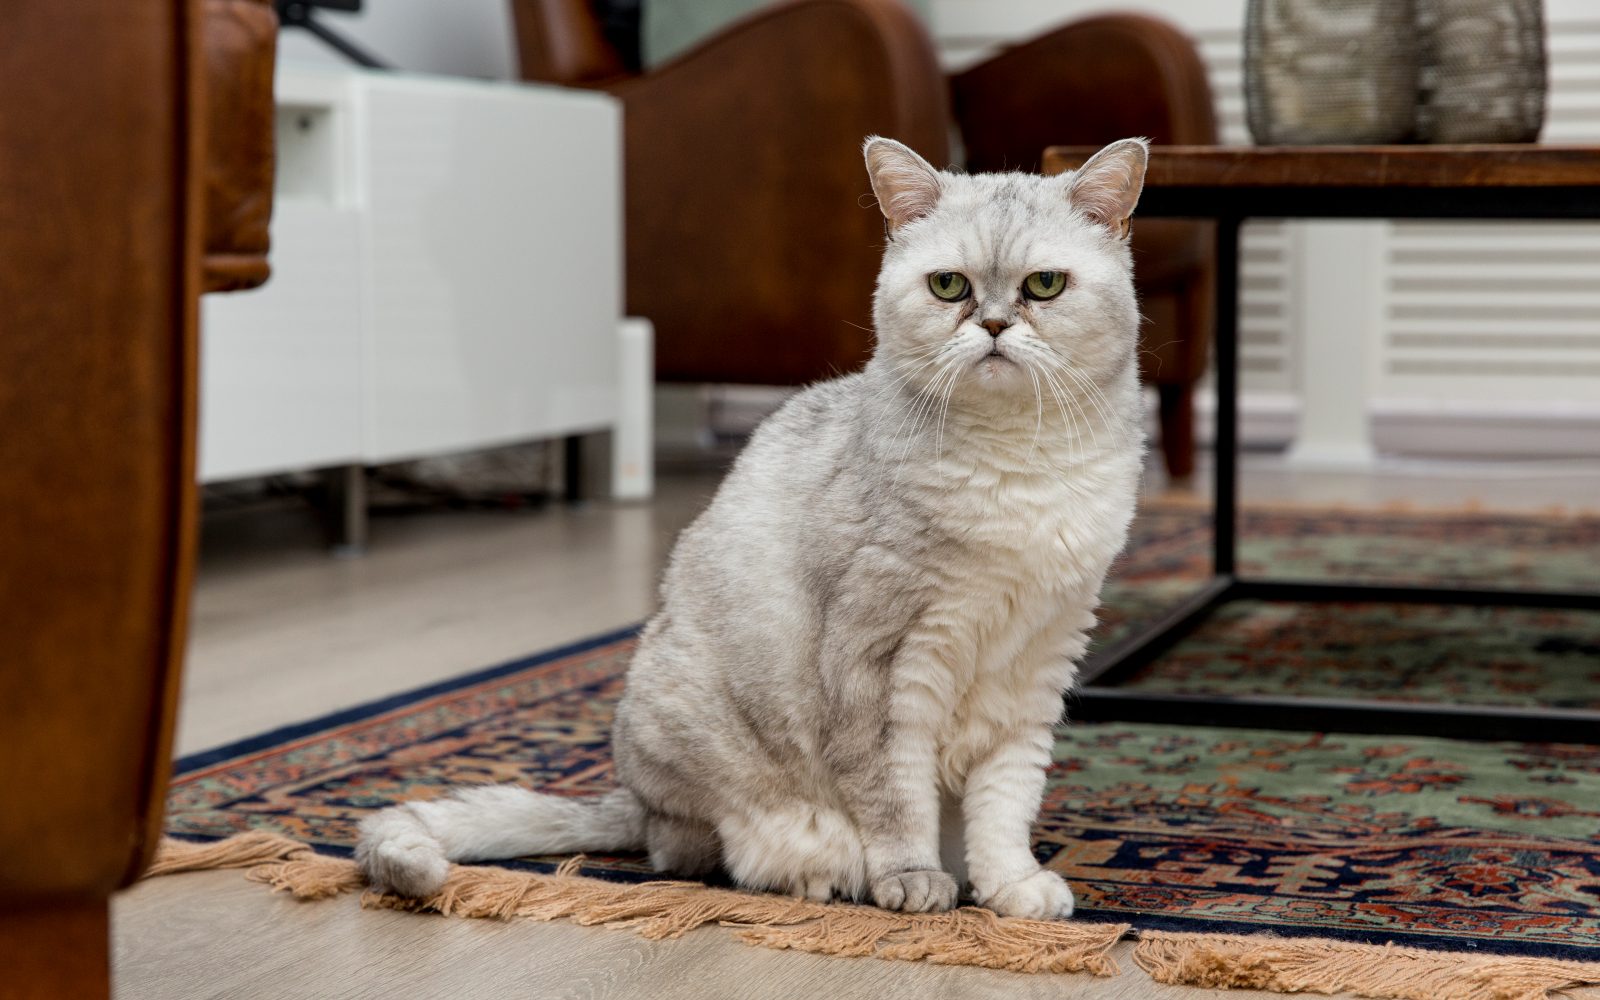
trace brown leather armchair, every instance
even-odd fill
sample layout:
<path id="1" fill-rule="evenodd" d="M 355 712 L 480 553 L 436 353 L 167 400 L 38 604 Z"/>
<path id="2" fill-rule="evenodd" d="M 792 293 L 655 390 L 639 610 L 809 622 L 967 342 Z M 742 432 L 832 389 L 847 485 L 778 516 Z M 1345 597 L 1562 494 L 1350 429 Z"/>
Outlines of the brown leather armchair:
<path id="1" fill-rule="evenodd" d="M 655 323 L 659 380 L 793 385 L 856 367 L 870 353 L 870 299 L 883 237 L 880 217 L 871 207 L 858 150 L 863 136 L 875 133 L 901 139 L 935 164 L 949 163 L 950 98 L 967 148 L 969 170 L 1035 168 L 1046 145 L 1106 141 L 1140 133 L 1161 142 L 1215 142 L 1209 89 L 1193 44 L 1169 25 L 1148 17 L 1112 15 L 1068 25 L 946 81 L 925 28 L 899 0 L 793 0 L 762 9 L 650 73 L 630 74 L 586 0 L 513 0 L 522 73 L 526 80 L 608 90 L 625 103 L 627 309 Z M 1169 471 L 1186 476 L 1192 467 L 1191 386 L 1203 369 L 1209 341 L 1210 250 L 1203 224 L 1151 220 L 1136 224 L 1135 246 L 1145 310 L 1144 373 L 1161 388 L 1164 442 Z"/>
<path id="2" fill-rule="evenodd" d="M 262 0 L 11 0 L 0 7 L 0 88 L 11 97 L 0 121 L 0 410 L 0 693 L 7 729 L 0 748 L 0 955 L 7 998 L 109 996 L 108 898 L 142 871 L 157 842 L 168 770 L 195 534 L 194 437 L 198 295 L 203 287 L 245 287 L 266 279 L 266 226 L 271 196 L 273 12 Z"/>
<path id="3" fill-rule="evenodd" d="M 627 310 L 655 323 L 658 379 L 792 385 L 858 366 L 869 354 L 870 299 L 883 238 L 881 215 L 862 196 L 867 190 L 859 149 L 865 135 L 894 135 L 937 163 L 948 161 L 946 90 L 926 34 L 908 8 L 888 0 L 805 0 L 766 8 L 646 75 L 629 76 L 585 0 L 513 0 L 524 79 L 609 90 L 624 103 Z"/>

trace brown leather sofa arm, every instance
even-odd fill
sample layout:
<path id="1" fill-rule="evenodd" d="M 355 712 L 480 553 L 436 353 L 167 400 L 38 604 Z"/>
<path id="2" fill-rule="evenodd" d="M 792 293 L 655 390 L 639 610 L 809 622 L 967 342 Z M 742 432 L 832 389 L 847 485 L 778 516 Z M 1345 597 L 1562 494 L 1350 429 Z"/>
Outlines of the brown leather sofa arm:
<path id="1" fill-rule="evenodd" d="M 201 26 L 204 61 L 204 99 L 206 128 L 204 290 L 208 292 L 252 288 L 266 281 L 270 273 L 267 256 L 274 175 L 274 122 L 273 79 L 277 22 L 270 0 L 204 0 Z"/>
<path id="2" fill-rule="evenodd" d="M 881 217 L 866 198 L 869 190 L 859 150 L 864 136 L 877 133 L 903 140 L 936 163 L 948 163 L 946 92 L 928 34 L 899 0 L 799 0 L 761 10 L 650 73 L 608 88 L 625 102 L 627 309 L 650 318 L 657 328 L 657 377 L 667 380 L 797 384 L 857 365 L 869 352 L 869 326 L 871 294 L 883 238 Z"/>

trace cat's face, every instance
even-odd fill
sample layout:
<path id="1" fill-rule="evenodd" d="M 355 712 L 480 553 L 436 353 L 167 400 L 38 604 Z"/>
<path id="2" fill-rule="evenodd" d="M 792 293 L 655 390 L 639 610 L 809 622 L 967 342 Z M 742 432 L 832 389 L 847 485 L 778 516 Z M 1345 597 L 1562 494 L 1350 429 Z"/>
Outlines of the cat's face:
<path id="1" fill-rule="evenodd" d="M 1132 363 L 1139 323 L 1127 245 L 1128 221 L 1142 185 L 1148 149 L 1142 140 L 1124 140 L 1105 148 L 1075 173 L 1053 177 L 1024 174 L 961 175 L 937 172 L 906 146 L 877 137 L 867 142 L 866 157 L 875 193 L 889 223 L 890 235 L 875 295 L 876 359 L 909 389 L 955 400 L 1032 408 L 1055 393 L 1077 397 L 1085 380 L 1095 381 Z"/>

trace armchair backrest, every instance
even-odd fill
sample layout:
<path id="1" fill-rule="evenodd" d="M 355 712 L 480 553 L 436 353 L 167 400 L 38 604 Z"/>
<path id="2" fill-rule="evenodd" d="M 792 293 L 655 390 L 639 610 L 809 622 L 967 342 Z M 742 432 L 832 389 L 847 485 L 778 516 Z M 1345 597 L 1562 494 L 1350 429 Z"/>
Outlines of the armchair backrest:
<path id="1" fill-rule="evenodd" d="M 512 0 L 512 11 L 522 80 L 570 86 L 600 86 L 630 75 L 622 57 L 607 38 L 588 0 Z"/>
<path id="2" fill-rule="evenodd" d="M 1159 144 L 1216 144 L 1217 131 L 1213 101 L 1203 62 L 1189 37 L 1168 22 L 1150 16 L 1118 13 L 1089 17 L 1058 28 L 952 78 L 952 104 L 965 142 L 969 170 L 1038 169 L 1042 149 L 1051 145 L 1095 145 L 1140 134 Z"/>

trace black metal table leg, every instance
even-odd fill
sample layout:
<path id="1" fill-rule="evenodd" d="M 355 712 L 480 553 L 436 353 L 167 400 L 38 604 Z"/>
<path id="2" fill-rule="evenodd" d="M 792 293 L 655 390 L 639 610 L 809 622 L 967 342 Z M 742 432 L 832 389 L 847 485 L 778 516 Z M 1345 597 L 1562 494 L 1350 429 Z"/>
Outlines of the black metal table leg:
<path id="1" fill-rule="evenodd" d="M 1217 219 L 1215 237 L 1216 257 L 1214 345 L 1215 356 L 1214 511 L 1213 573 L 1218 576 L 1233 576 L 1236 572 L 1237 521 L 1238 401 L 1238 360 L 1239 236 L 1242 220 L 1236 217 Z"/>

